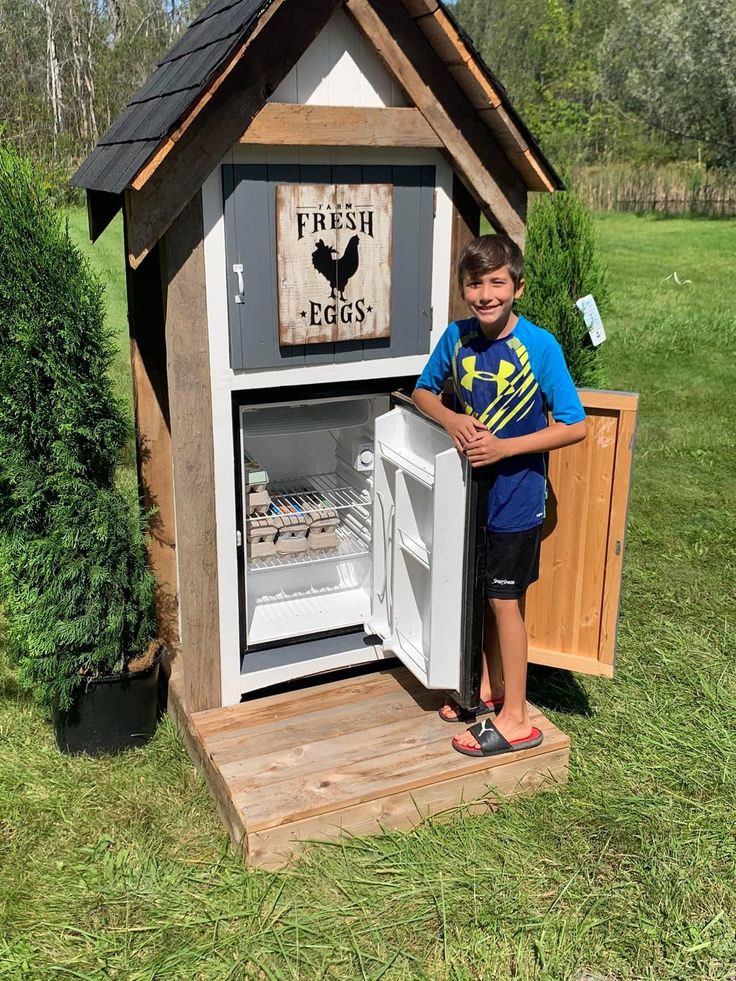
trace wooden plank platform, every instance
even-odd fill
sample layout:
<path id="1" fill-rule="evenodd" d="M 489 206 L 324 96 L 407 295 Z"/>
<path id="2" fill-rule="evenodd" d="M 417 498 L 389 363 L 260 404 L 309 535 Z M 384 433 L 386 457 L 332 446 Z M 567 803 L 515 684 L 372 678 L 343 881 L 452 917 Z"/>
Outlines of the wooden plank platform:
<path id="1" fill-rule="evenodd" d="M 487 808 L 502 797 L 566 781 L 570 739 L 531 705 L 532 722 L 545 733 L 543 745 L 509 757 L 478 759 L 461 756 L 450 747 L 451 736 L 465 726 L 442 723 L 436 715 L 443 693 L 426 691 L 403 667 L 320 684 L 307 689 L 252 699 L 236 706 L 187 714 L 180 703 L 170 706 L 194 761 L 201 767 L 234 846 L 246 853 L 249 864 L 273 869 L 282 866 L 309 841 L 334 838 L 343 833 L 362 835 L 380 833 L 383 828 L 408 829 L 425 818 L 463 806 Z"/>

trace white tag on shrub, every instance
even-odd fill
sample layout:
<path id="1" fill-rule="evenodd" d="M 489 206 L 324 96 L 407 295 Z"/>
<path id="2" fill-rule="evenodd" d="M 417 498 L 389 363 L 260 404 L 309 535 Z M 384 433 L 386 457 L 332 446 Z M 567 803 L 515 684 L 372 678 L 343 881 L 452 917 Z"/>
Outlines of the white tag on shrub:
<path id="1" fill-rule="evenodd" d="M 588 328 L 590 338 L 593 345 L 597 347 L 606 340 L 606 336 L 601 317 L 595 301 L 591 293 L 576 301 L 576 305 L 583 315 L 585 323 Z"/>

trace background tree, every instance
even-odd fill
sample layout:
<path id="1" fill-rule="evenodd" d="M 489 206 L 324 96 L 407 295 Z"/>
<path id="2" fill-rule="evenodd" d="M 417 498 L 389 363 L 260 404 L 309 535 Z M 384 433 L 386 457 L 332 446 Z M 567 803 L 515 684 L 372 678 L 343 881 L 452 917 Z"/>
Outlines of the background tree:
<path id="1" fill-rule="evenodd" d="M 643 121 L 654 135 L 658 134 L 680 155 L 692 155 L 693 148 L 699 146 L 704 156 L 714 163 L 732 164 L 736 153 L 736 4 L 712 0 L 621 0 L 621 18 L 606 31 L 600 49 L 599 63 L 605 90 L 623 111 Z"/>
<path id="2" fill-rule="evenodd" d="M 736 4 L 711 0 L 613 0 L 605 5 L 596 0 L 533 0 L 521 5 L 511 0 L 459 0 L 453 8 L 537 138 L 558 166 L 565 170 L 582 163 L 624 160 L 639 162 L 691 159 L 699 153 L 709 162 L 732 164 L 736 153 Z"/>

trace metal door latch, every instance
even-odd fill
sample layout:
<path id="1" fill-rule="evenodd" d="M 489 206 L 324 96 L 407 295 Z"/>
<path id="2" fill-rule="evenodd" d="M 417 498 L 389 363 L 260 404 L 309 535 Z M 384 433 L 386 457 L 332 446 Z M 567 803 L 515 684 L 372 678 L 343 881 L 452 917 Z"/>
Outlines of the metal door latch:
<path id="1" fill-rule="evenodd" d="M 244 268 L 242 263 L 235 263 L 232 268 L 238 279 L 238 291 L 234 298 L 236 304 L 240 304 L 244 303 L 244 283 L 243 272 Z"/>

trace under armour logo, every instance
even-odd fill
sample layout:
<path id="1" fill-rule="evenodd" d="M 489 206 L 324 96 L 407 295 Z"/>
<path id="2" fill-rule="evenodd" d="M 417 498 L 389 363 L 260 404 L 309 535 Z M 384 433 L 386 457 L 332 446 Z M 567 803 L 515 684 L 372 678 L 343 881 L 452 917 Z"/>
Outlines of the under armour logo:
<path id="1" fill-rule="evenodd" d="M 460 385 L 471 392 L 476 379 L 482 381 L 495 382 L 497 386 L 497 396 L 502 395 L 507 390 L 510 394 L 514 392 L 513 383 L 508 380 L 514 373 L 516 369 L 513 363 L 503 360 L 499 361 L 498 373 L 476 370 L 476 356 L 469 356 L 461 361 L 464 373 Z"/>

